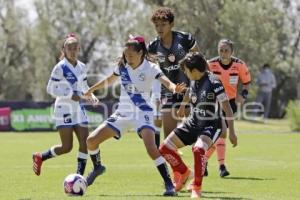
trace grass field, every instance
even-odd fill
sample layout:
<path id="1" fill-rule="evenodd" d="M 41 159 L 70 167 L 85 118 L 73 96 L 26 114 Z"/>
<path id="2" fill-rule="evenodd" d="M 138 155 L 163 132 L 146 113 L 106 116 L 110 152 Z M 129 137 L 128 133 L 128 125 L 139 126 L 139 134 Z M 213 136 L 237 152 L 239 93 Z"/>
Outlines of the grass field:
<path id="1" fill-rule="evenodd" d="M 44 162 L 41 177 L 35 176 L 32 171 L 32 165 L 31 154 L 35 151 L 41 151 L 60 141 L 57 133 L 0 133 L 0 200 L 34 200 L 39 199 L 43 200 L 77 199 L 86 199 L 90 200 L 99 199 L 169 199 L 161 196 L 163 189 L 161 180 L 151 160 L 147 156 L 141 140 L 133 133 L 128 133 L 121 141 L 110 140 L 101 147 L 103 163 L 108 167 L 106 173 L 98 179 L 88 190 L 85 196 L 79 198 L 66 196 L 63 191 L 62 183 L 65 176 L 75 171 L 76 165 L 77 144 L 75 140 L 72 153 Z M 233 199 L 237 200 L 250 199 L 288 200 L 300 199 L 300 133 L 291 133 L 286 121 L 270 121 L 267 125 L 263 124 L 244 122 L 236 122 L 236 129 L 239 136 L 239 146 L 235 149 L 231 148 L 228 141 L 227 163 L 231 176 L 222 180 L 218 175 L 216 159 L 214 155 L 209 163 L 209 176 L 204 179 L 203 192 L 203 199 Z M 191 166 L 192 155 L 190 146 L 183 149 L 185 161 Z M 189 193 L 181 192 L 178 197 L 170 199 L 189 199 Z M 89 160 L 86 173 L 92 168 Z"/>

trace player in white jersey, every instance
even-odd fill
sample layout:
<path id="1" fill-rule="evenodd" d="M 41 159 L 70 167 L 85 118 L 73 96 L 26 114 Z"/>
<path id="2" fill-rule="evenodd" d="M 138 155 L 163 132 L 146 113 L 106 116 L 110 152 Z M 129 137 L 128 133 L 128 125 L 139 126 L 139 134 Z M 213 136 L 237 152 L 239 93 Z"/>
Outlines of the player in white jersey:
<path id="1" fill-rule="evenodd" d="M 80 62 L 77 58 L 80 50 L 80 46 L 78 38 L 76 38 L 75 34 L 69 34 L 65 39 L 63 44 L 62 51 L 61 61 L 57 63 L 52 72 L 47 87 L 47 92 L 56 98 L 54 109 L 54 119 L 61 138 L 61 145 L 57 145 L 53 146 L 48 150 L 41 153 L 38 152 L 33 154 L 33 169 L 36 175 L 40 176 L 42 163 L 46 160 L 50 158 L 70 152 L 72 150 L 73 138 L 73 130 L 75 133 L 79 143 L 79 150 L 77 158 L 78 164 L 77 169 L 77 173 L 83 175 L 85 168 L 88 155 L 87 150 L 86 140 L 88 136 L 88 126 L 87 128 L 88 120 L 84 108 L 82 104 L 85 99 L 83 95 L 89 88 L 87 84 L 87 68 L 84 63 Z M 93 94 L 90 99 L 96 104 L 98 100 Z"/>
<path id="2" fill-rule="evenodd" d="M 155 144 L 155 130 L 153 124 L 153 110 L 150 99 L 151 86 L 154 80 L 157 79 L 167 88 L 173 92 L 182 92 L 185 88 L 185 84 L 174 84 L 165 76 L 157 65 L 148 60 L 146 45 L 143 37 L 137 36 L 129 39 L 125 45 L 122 57 L 119 62 L 112 75 L 91 87 L 86 95 L 89 96 L 89 94 L 97 89 L 105 88 L 120 78 L 121 84 L 121 91 L 118 108 L 112 116 L 111 116 L 95 130 L 90 134 L 87 140 L 87 146 L 93 162 L 94 168 L 92 172 L 87 177 L 88 186 L 94 182 L 95 178 L 104 172 L 106 168 L 101 164 L 99 145 L 108 139 L 114 137 L 118 139 L 129 129 L 134 128 L 140 137 L 142 138 L 149 156 L 155 161 L 155 164 L 160 174 L 164 181 L 166 190 L 163 195 L 168 196 L 172 196 L 176 195 L 173 184 L 168 172 L 165 160 L 160 154 Z"/>

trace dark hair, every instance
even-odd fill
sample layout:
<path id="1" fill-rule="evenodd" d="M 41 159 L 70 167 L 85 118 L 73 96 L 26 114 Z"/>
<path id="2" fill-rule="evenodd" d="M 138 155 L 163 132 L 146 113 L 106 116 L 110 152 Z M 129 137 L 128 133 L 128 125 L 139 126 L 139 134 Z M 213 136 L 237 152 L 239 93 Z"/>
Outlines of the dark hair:
<path id="1" fill-rule="evenodd" d="M 154 13 L 152 15 L 151 20 L 153 23 L 158 20 L 169 21 L 171 23 L 173 22 L 175 17 L 174 18 L 174 14 L 173 12 L 170 8 L 166 7 L 161 7 L 154 11 Z"/>
<path id="2" fill-rule="evenodd" d="M 142 61 L 145 57 L 148 61 L 154 62 L 154 60 L 149 54 L 146 45 L 144 37 L 140 36 L 131 36 L 125 44 L 125 47 L 133 47 L 136 52 L 143 51 L 142 58 L 141 57 Z M 126 65 L 127 61 L 123 52 L 122 57 L 121 56 L 118 60 L 118 66 L 122 66 Z"/>
<path id="3" fill-rule="evenodd" d="M 199 52 L 192 52 L 187 54 L 186 55 L 181 61 L 180 59 L 179 63 L 182 70 L 186 69 L 185 68 L 185 67 L 191 71 L 194 69 L 196 69 L 201 72 L 205 72 L 207 70 L 208 66 L 208 64 L 203 54 Z"/>
<path id="4" fill-rule="evenodd" d="M 232 41 L 229 39 L 221 39 L 218 44 L 218 47 L 219 49 L 222 44 L 228 45 L 231 49 L 233 51 L 234 50 L 233 43 L 234 45 L 233 41 Z"/>
<path id="5" fill-rule="evenodd" d="M 263 66 L 264 69 L 269 68 L 270 68 L 270 65 L 267 63 L 266 62 Z"/>
<path id="6" fill-rule="evenodd" d="M 61 54 L 59 58 L 59 60 L 61 60 L 65 58 L 65 55 L 63 50 L 65 46 L 66 42 L 69 38 L 75 38 L 79 43 L 79 40 L 75 33 L 70 33 L 66 35 L 62 43 L 61 48 Z"/>

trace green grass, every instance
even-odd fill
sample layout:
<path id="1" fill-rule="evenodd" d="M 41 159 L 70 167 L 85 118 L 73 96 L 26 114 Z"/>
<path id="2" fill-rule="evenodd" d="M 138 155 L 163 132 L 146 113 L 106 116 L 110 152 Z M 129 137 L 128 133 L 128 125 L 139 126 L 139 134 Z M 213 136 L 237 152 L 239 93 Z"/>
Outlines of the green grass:
<path id="1" fill-rule="evenodd" d="M 300 199 L 300 134 L 291 132 L 286 121 L 271 121 L 267 124 L 243 122 L 236 122 L 236 129 L 239 136 L 239 146 L 233 150 L 228 141 L 227 166 L 232 175 L 225 179 L 218 178 L 218 165 L 214 155 L 209 162 L 209 176 L 204 179 L 203 192 L 203 199 L 234 199 L 238 200 L 249 199 L 262 199 L 277 200 Z M 0 200 L 24 200 L 71 199 L 75 197 L 67 197 L 63 191 L 62 183 L 65 176 L 75 171 L 76 165 L 77 142 L 75 140 L 72 153 L 46 161 L 43 165 L 42 174 L 39 178 L 33 174 L 31 155 L 34 151 L 42 151 L 55 144 L 59 143 L 58 133 L 0 133 Z M 85 196 L 76 199 L 86 199 L 90 200 L 99 199 L 169 199 L 160 196 L 163 191 L 162 183 L 153 163 L 147 155 L 142 142 L 134 133 L 129 133 L 118 142 L 113 139 L 101 145 L 102 159 L 107 168 L 106 173 L 98 179 L 88 190 Z M 192 159 L 191 146 L 183 149 L 184 154 L 183 158 L 189 166 L 192 166 Z M 171 199 L 189 199 L 189 193 L 183 192 L 176 198 Z M 86 173 L 92 168 L 89 160 Z"/>

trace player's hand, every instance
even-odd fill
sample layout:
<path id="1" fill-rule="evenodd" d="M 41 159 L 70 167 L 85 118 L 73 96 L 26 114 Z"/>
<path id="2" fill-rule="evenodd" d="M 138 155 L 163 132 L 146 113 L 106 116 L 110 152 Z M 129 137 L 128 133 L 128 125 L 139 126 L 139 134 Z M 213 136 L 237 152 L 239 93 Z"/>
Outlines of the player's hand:
<path id="1" fill-rule="evenodd" d="M 73 94 L 71 98 L 72 100 L 77 102 L 81 100 L 81 97 L 79 95 L 75 94 Z"/>
<path id="2" fill-rule="evenodd" d="M 233 146 L 234 147 L 238 146 L 237 145 L 237 137 L 235 133 L 233 132 L 229 134 L 229 139 L 231 143 Z"/>
<path id="3" fill-rule="evenodd" d="M 179 118 L 184 118 L 185 116 L 185 110 L 184 106 L 180 106 L 180 107 L 177 111 L 176 113 Z"/>
<path id="4" fill-rule="evenodd" d="M 186 85 L 185 83 L 181 83 L 179 84 L 177 83 L 175 87 L 175 89 L 174 93 L 182 93 L 187 90 Z"/>
<path id="5" fill-rule="evenodd" d="M 92 92 L 91 97 L 91 99 L 90 100 L 93 106 L 95 107 L 99 105 L 99 100 Z"/>
<path id="6" fill-rule="evenodd" d="M 242 104 L 246 101 L 245 100 L 242 96 L 238 94 L 235 100 L 236 104 Z"/>

